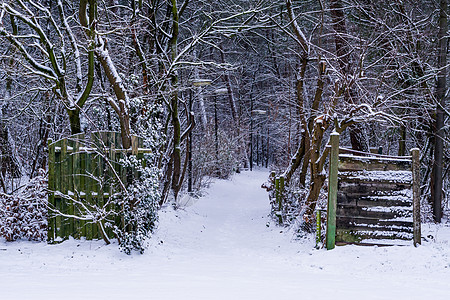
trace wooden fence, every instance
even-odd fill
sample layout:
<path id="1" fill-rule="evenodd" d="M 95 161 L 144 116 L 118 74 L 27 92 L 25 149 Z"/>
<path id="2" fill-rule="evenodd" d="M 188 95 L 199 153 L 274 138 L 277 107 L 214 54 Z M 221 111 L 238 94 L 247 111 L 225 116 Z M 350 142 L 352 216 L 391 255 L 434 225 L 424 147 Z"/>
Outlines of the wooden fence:
<path id="1" fill-rule="evenodd" d="M 104 223 L 101 219 L 107 220 L 112 224 L 119 226 L 124 223 L 119 214 L 121 207 L 114 199 L 131 181 L 139 175 L 134 169 L 121 167 L 120 159 L 131 153 L 139 158 L 143 158 L 143 154 L 150 151 L 142 148 L 143 143 L 142 138 L 132 136 L 132 149 L 122 149 L 120 132 L 92 132 L 89 139 L 83 134 L 74 135 L 57 141 L 48 140 L 49 160 L 48 202 L 49 206 L 48 229 L 48 243 L 64 240 L 71 236 L 75 238 L 86 237 L 86 239 L 93 239 L 102 238 L 101 234 Z M 106 228 L 105 232 L 110 237 L 114 236 L 112 228 Z"/>
<path id="2" fill-rule="evenodd" d="M 337 244 L 385 244 L 389 239 L 393 245 L 399 240 L 413 240 L 415 245 L 420 244 L 421 235 L 420 230 L 419 154 L 418 148 L 411 150 L 412 156 L 396 157 L 358 152 L 347 149 L 339 148 L 339 136 L 336 132 L 331 138 L 330 165 L 327 217 L 327 232 L 326 237 L 327 249 L 332 249 Z"/>

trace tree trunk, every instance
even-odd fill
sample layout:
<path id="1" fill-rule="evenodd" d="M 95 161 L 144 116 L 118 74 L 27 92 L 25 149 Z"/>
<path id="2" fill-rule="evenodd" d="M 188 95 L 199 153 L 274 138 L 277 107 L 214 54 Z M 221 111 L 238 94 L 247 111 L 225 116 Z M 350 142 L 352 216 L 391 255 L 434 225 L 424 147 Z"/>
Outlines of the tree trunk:
<path id="1" fill-rule="evenodd" d="M 71 110 L 68 109 L 67 112 L 68 112 L 70 125 L 71 130 L 71 134 L 76 134 L 81 133 L 81 127 L 80 114 L 80 110 L 77 109 Z"/>
<path id="2" fill-rule="evenodd" d="M 180 182 L 181 172 L 181 126 L 178 109 L 178 76 L 175 71 L 172 71 L 171 78 L 171 84 L 173 91 L 171 97 L 171 117 L 173 129 L 173 145 L 172 156 L 173 166 L 172 183 L 171 187 L 176 201 L 182 182 Z M 177 4 L 177 0 L 171 0 L 172 8 L 171 6 L 173 20 L 172 36 L 170 42 L 171 58 L 173 62 L 178 54 L 177 45 L 179 30 L 179 18 Z"/>
<path id="3" fill-rule="evenodd" d="M 438 37 L 438 68 L 436 94 L 437 105 L 436 110 L 435 146 L 433 170 L 433 175 L 434 181 L 432 181 L 433 187 L 432 191 L 433 207 L 433 214 L 435 222 L 441 222 L 442 214 L 442 203 L 443 171 L 444 131 L 444 112 L 446 88 L 446 82 L 447 72 L 446 68 L 447 64 L 447 28 L 448 24 L 447 17 L 447 0 L 440 0 L 439 30 Z"/>
<path id="4" fill-rule="evenodd" d="M 343 80 L 346 80 L 351 73 L 350 62 L 350 54 L 351 52 L 347 45 L 349 44 L 344 37 L 348 35 L 347 30 L 344 12 L 341 0 L 330 0 L 330 12 L 333 24 L 336 53 L 338 60 L 340 70 Z M 368 146 L 365 140 L 365 135 L 360 125 L 354 125 L 349 127 L 349 131 L 352 148 L 355 150 L 368 152 Z M 345 102 L 349 104 L 355 104 L 357 101 L 357 94 L 349 83 L 350 82 L 345 82 L 350 86 L 347 86 L 347 90 L 344 95 Z"/>

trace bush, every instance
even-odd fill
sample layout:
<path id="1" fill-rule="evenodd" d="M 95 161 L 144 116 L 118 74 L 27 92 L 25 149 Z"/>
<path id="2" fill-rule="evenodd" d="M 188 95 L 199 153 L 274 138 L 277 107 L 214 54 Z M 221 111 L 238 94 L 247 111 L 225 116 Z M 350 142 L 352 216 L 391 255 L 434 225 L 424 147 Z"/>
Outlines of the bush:
<path id="1" fill-rule="evenodd" d="M 44 175 L 42 170 L 39 176 L 30 181 L 24 188 L 20 189 L 17 193 L 12 195 L 0 194 L 0 236 L 4 238 L 8 241 L 14 241 L 18 239 L 26 239 L 34 241 L 41 241 L 46 240 L 47 236 L 47 206 L 46 208 L 47 194 L 46 190 L 47 184 L 47 180 Z"/>
<path id="2" fill-rule="evenodd" d="M 134 156 L 130 156 L 122 161 L 125 167 L 133 168 L 140 173 L 140 177 L 127 187 L 127 194 L 122 199 L 124 222 L 124 228 L 115 227 L 115 232 L 119 241 L 119 246 L 122 251 L 128 254 L 132 251 L 136 251 L 143 253 L 147 247 L 147 241 L 156 226 L 158 218 L 157 216 L 158 202 L 160 198 L 159 185 L 159 172 L 157 168 L 143 166 L 143 163 Z"/>

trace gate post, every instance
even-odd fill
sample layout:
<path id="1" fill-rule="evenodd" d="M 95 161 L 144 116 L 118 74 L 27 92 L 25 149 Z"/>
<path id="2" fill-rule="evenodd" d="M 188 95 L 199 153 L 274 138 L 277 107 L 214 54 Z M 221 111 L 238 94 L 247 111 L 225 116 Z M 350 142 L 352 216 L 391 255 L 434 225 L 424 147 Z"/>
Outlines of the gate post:
<path id="1" fill-rule="evenodd" d="M 420 151 L 417 147 L 411 150 L 412 160 L 412 180 L 413 202 L 413 242 L 416 247 L 421 243 L 421 223 L 420 200 Z"/>
<path id="2" fill-rule="evenodd" d="M 333 132 L 330 136 L 331 149 L 330 154 L 329 172 L 328 185 L 328 194 L 327 217 L 326 240 L 326 244 L 327 250 L 331 250 L 335 247 L 336 227 L 336 219 L 337 197 L 338 173 L 339 149 L 339 133 Z"/>

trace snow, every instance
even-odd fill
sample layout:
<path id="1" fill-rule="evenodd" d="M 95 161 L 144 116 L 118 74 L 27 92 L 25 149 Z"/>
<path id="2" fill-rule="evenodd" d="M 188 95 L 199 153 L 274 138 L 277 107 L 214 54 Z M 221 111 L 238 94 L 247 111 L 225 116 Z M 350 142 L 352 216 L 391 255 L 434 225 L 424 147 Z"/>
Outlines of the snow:
<path id="1" fill-rule="evenodd" d="M 434 225 L 426 224 L 422 226 L 423 236 L 427 239 L 421 247 L 405 246 L 383 247 L 341 246 L 331 251 L 314 249 L 314 236 L 294 240 L 294 231 L 275 226 L 268 216 L 270 209 L 267 193 L 259 186 L 268 178 L 268 170 L 238 173 L 231 181 L 216 181 L 208 191 L 208 195 L 196 200 L 184 197 L 179 209 L 166 208 L 161 211 L 159 228 L 150 241 L 149 249 L 143 255 L 135 254 L 128 256 L 120 252 L 116 244 L 106 246 L 102 241 L 70 240 L 57 245 L 22 241 L 10 243 L 0 240 L 0 299 L 50 299 L 54 298 L 75 299 L 296 299 L 448 299 L 448 282 L 450 278 L 450 224 Z"/>

